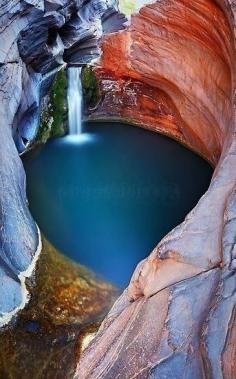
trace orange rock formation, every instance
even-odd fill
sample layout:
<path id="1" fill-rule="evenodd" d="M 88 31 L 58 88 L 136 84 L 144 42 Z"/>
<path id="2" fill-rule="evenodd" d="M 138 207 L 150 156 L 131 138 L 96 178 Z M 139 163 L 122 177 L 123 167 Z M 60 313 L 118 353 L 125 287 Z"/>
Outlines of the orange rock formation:
<path id="1" fill-rule="evenodd" d="M 102 69 L 98 70 L 103 82 L 103 86 L 107 86 L 109 79 L 116 92 L 119 87 L 120 100 L 123 104 L 118 111 L 114 105 L 112 114 L 118 114 L 146 124 L 151 127 L 174 136 L 200 152 L 212 162 L 216 163 L 221 151 L 228 128 L 232 114 L 232 67 L 234 60 L 233 37 L 230 25 L 221 8 L 212 1 L 178 1 L 172 0 L 155 2 L 141 9 L 139 13 L 133 16 L 129 29 L 115 35 L 110 35 L 105 38 L 103 44 L 103 57 L 101 63 Z M 132 92 L 136 94 L 137 106 L 129 103 Z M 127 101 L 129 108 L 125 110 Z M 139 89 L 132 88 L 136 85 Z"/>
<path id="2" fill-rule="evenodd" d="M 209 189 L 182 224 L 169 233 L 157 246 L 147 259 L 141 262 L 136 269 L 128 288 L 115 304 L 96 337 L 85 351 L 78 365 L 76 378 L 86 379 L 101 378 L 186 378 L 190 379 L 213 378 L 231 379 L 236 376 L 236 351 L 233 337 L 235 333 L 236 245 L 236 156 L 235 72 L 235 52 L 236 0 L 159 0 L 143 7 L 140 12 L 132 17 L 129 29 L 106 37 L 103 43 L 103 56 L 96 70 L 104 96 L 97 109 L 92 113 L 92 117 L 109 116 L 113 118 L 127 118 L 133 122 L 169 135 L 181 141 L 204 156 L 216 166 L 214 175 Z"/>

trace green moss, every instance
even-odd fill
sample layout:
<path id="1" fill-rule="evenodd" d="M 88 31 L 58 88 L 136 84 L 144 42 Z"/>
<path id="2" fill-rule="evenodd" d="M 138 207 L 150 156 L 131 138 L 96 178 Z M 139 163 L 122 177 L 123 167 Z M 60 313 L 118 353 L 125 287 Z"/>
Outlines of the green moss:
<path id="1" fill-rule="evenodd" d="M 45 143 L 49 138 L 53 137 L 57 137 L 61 136 L 65 134 L 67 129 L 66 122 L 67 108 L 66 95 L 67 81 L 65 69 L 58 72 L 48 96 L 49 100 L 47 105 L 43 111 L 41 117 L 39 131 L 36 139 L 36 143 Z"/>
<path id="2" fill-rule="evenodd" d="M 84 98 L 86 103 L 87 108 L 94 108 L 98 103 L 100 98 L 99 85 L 95 74 L 91 66 L 86 66 L 82 71 L 81 77 L 84 94 Z"/>

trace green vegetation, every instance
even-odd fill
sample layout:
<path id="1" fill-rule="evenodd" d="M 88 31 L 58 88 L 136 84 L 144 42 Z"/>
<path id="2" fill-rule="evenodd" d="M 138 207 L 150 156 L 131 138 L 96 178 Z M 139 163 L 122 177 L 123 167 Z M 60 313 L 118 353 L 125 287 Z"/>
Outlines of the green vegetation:
<path id="1" fill-rule="evenodd" d="M 119 7 L 120 9 L 125 15 L 130 16 L 136 9 L 136 1 L 134 0 L 120 0 L 119 3 Z"/>
<path id="2" fill-rule="evenodd" d="M 122 12 L 129 18 L 130 16 L 141 8 L 146 4 L 151 3 L 151 0 L 119 0 L 119 7 Z"/>
<path id="3" fill-rule="evenodd" d="M 39 130 L 35 142 L 37 144 L 46 143 L 49 138 L 63 136 L 67 131 L 68 126 L 67 123 L 67 113 L 68 109 L 66 97 L 67 85 L 67 79 L 66 70 L 62 68 L 58 73 L 47 97 L 47 101 L 43 104 Z M 99 101 L 100 97 L 99 85 L 95 74 L 91 66 L 87 66 L 83 68 L 81 76 L 85 102 L 86 103 L 86 107 L 91 109 L 95 107 Z"/>
<path id="4" fill-rule="evenodd" d="M 83 89 L 84 93 L 84 96 L 87 108 L 94 108 L 97 104 L 98 103 L 100 98 L 99 85 L 95 74 L 91 66 L 85 66 L 87 67 L 83 68 L 81 76 Z"/>
<path id="5" fill-rule="evenodd" d="M 66 99 L 66 94 L 67 82 L 66 73 L 64 69 L 58 72 L 48 96 L 49 98 L 47 105 L 43 111 L 41 117 L 39 130 L 36 139 L 36 143 L 45 143 L 49 138 L 54 137 L 58 137 L 64 135 L 66 132 L 67 127 L 66 124 L 67 104 Z"/>

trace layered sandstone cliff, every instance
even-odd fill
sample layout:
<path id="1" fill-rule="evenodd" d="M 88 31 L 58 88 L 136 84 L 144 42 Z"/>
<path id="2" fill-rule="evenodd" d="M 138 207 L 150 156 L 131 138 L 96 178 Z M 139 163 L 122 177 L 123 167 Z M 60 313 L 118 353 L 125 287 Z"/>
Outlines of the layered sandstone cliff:
<path id="1" fill-rule="evenodd" d="M 105 38 L 103 44 L 103 57 L 96 71 L 102 94 L 102 99 L 97 108 L 90 113 L 91 118 L 107 117 L 123 119 L 169 135 L 181 141 L 207 158 L 216 167 L 209 189 L 182 224 L 169 233 L 157 246 L 147 259 L 138 265 L 128 287 L 109 313 L 96 337 L 85 351 L 78 365 L 76 378 L 186 378 L 190 379 L 209 378 L 234 378 L 236 374 L 235 360 L 236 350 L 234 338 L 235 333 L 236 267 L 236 163 L 235 42 L 236 2 L 232 0 L 196 0 L 192 2 L 185 0 L 160 0 L 144 7 L 132 17 L 130 27 L 126 30 Z"/>

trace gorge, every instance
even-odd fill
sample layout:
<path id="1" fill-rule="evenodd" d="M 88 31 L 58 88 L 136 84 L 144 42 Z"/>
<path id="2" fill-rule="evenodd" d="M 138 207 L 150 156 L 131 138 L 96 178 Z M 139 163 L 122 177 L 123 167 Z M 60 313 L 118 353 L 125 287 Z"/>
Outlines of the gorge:
<path id="1" fill-rule="evenodd" d="M 119 2 L 131 17 L 128 23 L 119 11 L 115 1 L 96 1 L 27 0 L 21 1 L 3 1 L 0 14 L 2 38 L 0 76 L 1 80 L 0 167 L 1 188 L 0 192 L 1 242 L 0 271 L 0 378 L 110 378 L 217 378 L 235 378 L 235 276 L 236 186 L 235 165 L 236 161 L 235 124 L 235 20 L 236 4 L 234 0 L 172 0 Z M 56 148 L 65 137 L 51 141 L 43 147 L 35 147 L 37 134 L 42 140 L 65 133 L 64 113 L 55 118 L 55 104 L 59 105 L 57 94 L 50 95 L 48 91 L 59 83 L 55 77 L 58 71 L 67 65 L 81 66 L 93 60 L 93 64 L 81 74 L 84 94 L 87 121 L 93 130 L 106 129 L 117 141 L 116 128 L 126 128 L 130 136 L 140 134 L 143 146 L 147 135 L 147 146 L 141 157 L 145 162 L 146 151 L 150 157 L 144 171 L 157 172 L 161 169 L 156 151 L 154 132 L 171 137 L 203 157 L 215 168 L 209 187 L 195 206 L 196 198 L 186 211 L 190 211 L 184 220 L 176 220 L 169 228 L 174 228 L 165 236 L 157 234 L 154 250 L 138 264 L 128 286 L 122 294 L 112 285 L 96 277 L 85 268 L 68 260 L 49 244 L 36 225 L 30 213 L 26 196 L 26 179 L 19 155 L 30 149 L 33 158 L 50 148 Z M 187 163 L 193 156 L 206 167 L 207 163 L 188 151 L 177 174 L 181 187 L 191 172 L 199 185 L 200 177 Z M 132 153 L 132 146 L 127 148 L 128 138 L 126 132 L 121 137 L 120 145 Z M 166 137 L 158 136 L 165 149 L 168 153 Z M 177 149 L 184 149 L 175 142 L 167 140 Z M 50 165 L 47 159 L 43 163 L 50 174 Z M 89 168 L 91 173 L 95 163 L 91 157 Z M 174 168 L 178 159 L 168 160 Z M 189 192 L 181 192 L 181 196 L 189 198 Z M 116 270 L 116 265 L 111 263 L 109 270 Z M 43 177 L 42 167 L 37 180 Z M 94 143 L 86 141 L 90 149 Z M 158 183 L 152 182 L 150 187 L 156 187 Z M 59 74 L 64 84 L 62 69 Z M 121 150 L 116 150 L 114 156 L 119 155 Z M 36 165 L 28 177 L 34 174 Z M 97 121 L 109 123 L 104 126 Z M 169 222 L 172 215 L 167 212 Z"/>

